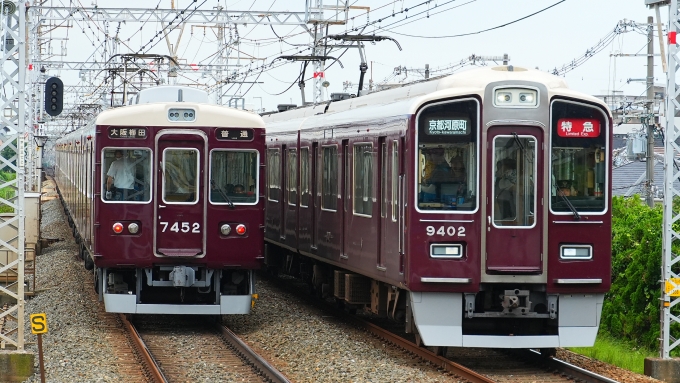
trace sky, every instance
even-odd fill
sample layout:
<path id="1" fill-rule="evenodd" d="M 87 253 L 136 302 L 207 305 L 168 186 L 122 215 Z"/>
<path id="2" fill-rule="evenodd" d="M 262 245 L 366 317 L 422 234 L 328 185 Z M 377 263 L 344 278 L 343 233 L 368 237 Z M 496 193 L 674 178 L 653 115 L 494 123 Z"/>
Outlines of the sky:
<path id="1" fill-rule="evenodd" d="M 631 56 L 647 52 L 646 24 L 648 15 L 656 18 L 654 10 L 646 8 L 644 0 L 432 0 L 350 0 L 351 9 L 346 25 L 329 25 L 328 34 L 356 33 L 353 29 L 394 39 L 401 47 L 389 40 L 365 44 L 365 54 L 368 67 L 364 82 L 365 89 L 372 78 L 374 84 L 406 83 L 424 78 L 416 72 L 429 63 L 431 76 L 473 68 L 459 63 L 473 55 L 487 57 L 509 55 L 511 65 L 550 71 L 563 68 L 576 60 L 579 66 L 561 73 L 571 88 L 593 95 L 611 94 L 615 90 L 634 97 L 645 94 L 646 56 Z M 246 84 L 230 84 L 224 87 L 225 101 L 232 97 L 242 98 L 249 109 L 275 110 L 278 103 L 302 104 L 297 81 L 302 63 L 274 59 L 282 55 L 311 55 L 307 47 L 313 38 L 299 26 L 268 26 L 251 24 L 232 29 L 228 33 L 240 35 L 241 44 L 229 53 L 230 58 L 240 54 L 242 60 L 230 59 L 229 63 L 241 65 L 233 68 L 237 73 L 249 75 L 237 77 Z M 106 31 L 111 35 L 116 32 L 117 24 L 77 22 L 70 28 L 57 29 L 51 34 L 53 49 L 60 52 L 64 43 L 67 54 L 59 59 L 75 61 L 97 58 L 100 62 L 105 55 L 100 45 Z M 305 0 L 197 0 L 142 0 L 145 7 L 185 9 L 193 4 L 209 9 L 220 6 L 233 11 L 282 11 L 301 12 L 305 10 Z M 179 41 L 178 56 L 185 63 L 208 63 L 213 60 L 217 46 L 214 28 L 186 27 L 180 39 L 178 30 L 167 35 L 172 43 Z M 328 62 L 324 75 L 329 84 L 325 91 L 325 100 L 332 93 L 341 92 L 356 93 L 360 72 L 360 56 L 357 48 L 331 51 L 328 55 L 338 58 L 342 66 Z M 163 27 L 159 25 L 126 23 L 121 25 L 118 33 L 123 43 L 117 46 L 118 53 L 136 52 L 154 39 L 153 47 L 145 53 L 170 54 L 167 45 L 157 34 Z M 101 8 L 140 7 L 140 1 L 119 0 L 71 1 L 50 0 L 54 6 L 63 6 L 73 2 L 90 8 L 94 4 Z M 214 83 L 210 75 L 195 73 L 179 74 L 179 83 Z M 81 79 L 72 71 L 59 70 L 49 67 L 48 74 L 62 77 L 67 84 L 77 84 Z M 665 86 L 666 78 L 661 66 L 661 58 L 655 58 L 655 84 Z M 312 64 L 306 68 L 306 101 L 312 101 Z M 638 28 L 629 27 L 625 33 L 611 34 L 622 20 L 637 22 Z M 659 9 L 665 32 L 668 16 L 668 6 Z M 598 51 L 583 62 L 584 54 L 593 48 Z M 69 35 L 65 43 L 56 38 L 60 33 Z M 654 37 L 654 52 L 659 54 L 659 41 Z M 397 75 L 394 67 L 409 68 Z M 496 65 L 502 62 L 487 61 L 482 65 Z M 328 0 L 323 4 L 330 5 L 337 2 Z M 247 57 L 264 58 L 250 61 Z M 349 81 L 353 86 L 342 86 Z M 334 13 L 326 10 L 327 17 Z"/>

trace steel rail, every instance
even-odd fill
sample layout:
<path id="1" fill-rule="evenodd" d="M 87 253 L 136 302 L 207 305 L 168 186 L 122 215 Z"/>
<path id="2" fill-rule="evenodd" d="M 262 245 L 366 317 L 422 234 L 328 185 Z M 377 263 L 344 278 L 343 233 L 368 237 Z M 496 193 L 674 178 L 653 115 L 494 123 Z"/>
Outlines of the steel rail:
<path id="1" fill-rule="evenodd" d="M 421 347 L 390 332 L 376 325 L 354 317 L 350 315 L 345 315 L 346 318 L 354 322 L 357 326 L 362 327 L 367 331 L 395 345 L 404 349 L 452 374 L 456 375 L 473 383 L 494 383 L 494 381 L 483 375 L 479 374 L 468 368 L 461 365 L 436 354 L 428 349 Z"/>
<path id="2" fill-rule="evenodd" d="M 561 372 L 577 380 L 586 383 L 619 383 L 618 381 L 599 375 L 554 357 L 545 357 L 535 350 L 527 350 L 527 354 L 528 358 L 532 359 L 532 362 L 542 362 L 548 364 L 553 369 Z"/>
<path id="3" fill-rule="evenodd" d="M 136 350 L 142 358 L 146 366 L 146 368 L 154 382 L 159 383 L 168 383 L 168 381 L 160 369 L 160 368 L 144 343 L 135 327 L 127 319 L 124 314 L 119 314 L 119 318 L 133 341 L 133 344 Z"/>
<path id="4" fill-rule="evenodd" d="M 222 325 L 218 325 L 220 331 L 227 343 L 235 349 L 237 353 L 247 360 L 253 367 L 272 383 L 291 383 L 285 376 L 242 341 L 239 337 L 230 330 Z"/>

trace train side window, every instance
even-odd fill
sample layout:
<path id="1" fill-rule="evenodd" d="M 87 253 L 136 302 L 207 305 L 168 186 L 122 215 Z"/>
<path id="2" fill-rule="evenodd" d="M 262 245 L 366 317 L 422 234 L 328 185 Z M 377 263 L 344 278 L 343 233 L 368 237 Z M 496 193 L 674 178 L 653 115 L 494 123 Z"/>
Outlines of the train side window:
<path id="1" fill-rule="evenodd" d="M 399 155 L 398 157 L 399 150 L 398 141 L 393 141 L 392 156 L 392 162 L 391 167 L 392 173 L 391 177 L 392 183 L 392 221 L 396 222 L 398 215 L 398 199 L 399 165 Z"/>
<path id="2" fill-rule="evenodd" d="M 258 167 L 258 154 L 256 151 L 234 150 L 214 150 L 211 152 L 210 165 L 210 202 L 214 204 L 237 204 L 241 203 L 246 204 L 252 204 L 257 202 L 258 190 L 258 179 L 257 175 Z"/>
<path id="3" fill-rule="evenodd" d="M 146 203 L 151 201 L 151 150 L 147 148 L 105 148 L 102 152 L 102 160 L 103 168 L 102 175 L 102 201 L 109 203 Z"/>
<path id="4" fill-rule="evenodd" d="M 373 203 L 373 166 L 372 145 L 369 143 L 354 144 L 353 162 L 354 166 L 354 177 L 353 181 L 354 191 L 353 206 L 355 214 L 368 217 L 372 217 Z"/>
<path id="5" fill-rule="evenodd" d="M 337 211 L 338 179 L 338 169 L 337 146 L 333 146 L 325 146 L 322 148 L 323 152 L 322 157 L 322 198 L 321 205 L 322 209 Z"/>
<path id="6" fill-rule="evenodd" d="M 194 203 L 198 201 L 199 179 L 197 175 L 199 171 L 198 166 L 199 155 L 198 150 L 190 148 L 168 148 L 163 151 L 163 181 L 162 190 L 163 201 L 167 203 Z"/>
<path id="7" fill-rule="evenodd" d="M 308 207 L 309 205 L 310 191 L 309 187 L 310 183 L 309 178 L 310 174 L 309 149 L 308 147 L 304 147 L 300 149 L 300 191 L 301 195 L 300 204 L 301 207 Z"/>
<path id="8" fill-rule="evenodd" d="M 267 174 L 268 194 L 268 198 L 270 201 L 277 202 L 278 200 L 278 191 L 280 188 L 280 158 L 279 149 L 268 149 L 267 152 Z"/>
<path id="9" fill-rule="evenodd" d="M 297 186 L 298 182 L 297 177 L 297 149 L 289 149 L 288 152 L 287 163 L 288 171 L 287 178 L 288 200 L 288 204 L 294 206 L 297 204 Z"/>

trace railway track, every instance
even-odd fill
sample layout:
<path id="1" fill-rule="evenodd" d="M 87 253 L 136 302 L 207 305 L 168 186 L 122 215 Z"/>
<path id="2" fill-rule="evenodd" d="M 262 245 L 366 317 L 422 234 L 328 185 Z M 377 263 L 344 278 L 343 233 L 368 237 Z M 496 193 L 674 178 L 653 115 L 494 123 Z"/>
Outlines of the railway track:
<path id="1" fill-rule="evenodd" d="M 354 315 L 339 309 L 335 305 L 323 299 L 322 308 L 345 321 L 412 354 L 423 360 L 436 366 L 445 373 L 453 375 L 472 383 L 572 383 L 576 382 L 587 383 L 618 383 L 613 380 L 552 357 L 545 357 L 533 350 L 512 350 L 472 348 L 430 348 L 417 345 L 414 335 L 401 332 L 402 324 L 397 331 L 393 322 Z M 321 301 L 310 294 L 304 294 L 308 286 L 297 280 L 290 279 L 285 282 L 279 279 L 275 283 L 290 293 L 307 300 L 312 304 L 318 306 Z"/>
<path id="2" fill-rule="evenodd" d="M 203 318 L 190 317 L 146 316 L 136 318 L 131 322 L 121 314 L 121 319 L 134 341 L 138 353 L 146 365 L 153 382 L 224 381 L 236 381 L 280 383 L 289 382 L 287 378 L 252 350 L 227 328 Z"/>

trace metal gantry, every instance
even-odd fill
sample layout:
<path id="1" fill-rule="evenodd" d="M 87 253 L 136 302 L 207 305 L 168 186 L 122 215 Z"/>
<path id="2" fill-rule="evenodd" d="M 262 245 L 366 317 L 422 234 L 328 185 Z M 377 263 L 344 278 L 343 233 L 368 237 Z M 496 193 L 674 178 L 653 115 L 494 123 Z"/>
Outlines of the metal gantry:
<path id="1" fill-rule="evenodd" d="M 674 202 L 680 195 L 680 190 L 673 188 L 674 181 L 680 179 L 680 170 L 676 160 L 680 154 L 680 147 L 677 140 L 680 136 L 680 118 L 676 120 L 680 115 L 680 103 L 677 99 L 680 95 L 680 87 L 677 83 L 677 75 L 680 68 L 680 58 L 678 54 L 677 37 L 680 30 L 680 17 L 677 0 L 671 0 L 669 6 L 668 51 L 668 59 L 666 107 L 665 148 L 664 206 L 663 223 L 663 248 L 662 275 L 665 286 L 673 287 L 662 289 L 662 337 L 661 358 L 669 359 L 672 350 L 680 345 L 680 335 L 676 333 L 680 322 L 679 311 L 680 297 L 677 292 L 680 288 L 680 275 L 677 263 L 680 262 L 680 254 L 673 251 L 680 243 L 680 233 L 675 228 L 679 225 L 680 212 L 673 209 Z"/>
<path id="2" fill-rule="evenodd" d="M 1 126 L 13 129 L 16 133 L 5 138 L 0 147 L 0 171 L 16 174 L 16 178 L 7 177 L 0 180 L 0 189 L 11 190 L 8 194 L 0 197 L 0 206 L 9 208 L 14 214 L 0 214 L 0 232 L 8 234 L 0 236 L 0 275 L 7 276 L 12 282 L 6 285 L 0 285 L 0 291 L 14 301 L 7 309 L 0 312 L 0 322 L 2 329 L 0 336 L 2 348 L 9 346 L 19 350 L 24 350 L 24 307 L 25 303 L 24 270 L 24 223 L 25 219 L 24 202 L 26 153 L 28 136 L 25 132 L 26 114 L 26 26 L 26 6 L 22 0 L 16 3 L 5 0 L 0 5 L 0 38 L 2 38 L 2 59 L 3 65 L 0 71 L 4 92 L 0 92 L 0 101 L 3 111 L 0 115 Z"/>

